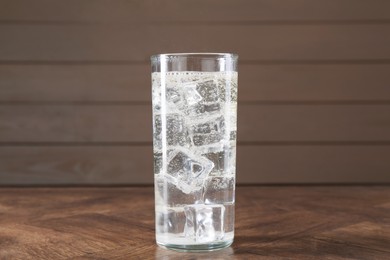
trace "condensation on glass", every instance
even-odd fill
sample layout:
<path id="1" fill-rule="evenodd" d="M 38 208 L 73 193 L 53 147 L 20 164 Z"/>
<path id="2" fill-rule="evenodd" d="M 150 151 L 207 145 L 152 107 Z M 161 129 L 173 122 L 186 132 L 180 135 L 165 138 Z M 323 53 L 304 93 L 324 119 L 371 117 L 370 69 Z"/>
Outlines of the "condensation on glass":
<path id="1" fill-rule="evenodd" d="M 182 54 L 164 54 L 152 56 L 153 147 L 154 153 L 156 240 L 159 245 L 176 250 L 191 251 L 213 250 L 229 246 L 234 240 L 234 214 L 236 163 L 237 109 L 237 55 L 226 53 L 184 53 Z"/>

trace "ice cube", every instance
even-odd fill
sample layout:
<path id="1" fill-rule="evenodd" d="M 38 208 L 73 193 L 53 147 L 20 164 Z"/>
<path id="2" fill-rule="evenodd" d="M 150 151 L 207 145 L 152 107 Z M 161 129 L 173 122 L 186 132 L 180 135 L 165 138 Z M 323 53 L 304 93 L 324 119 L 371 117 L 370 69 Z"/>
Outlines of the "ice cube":
<path id="1" fill-rule="evenodd" d="M 204 105 L 200 104 L 197 104 L 193 106 L 187 106 L 184 111 L 184 112 L 187 116 L 194 117 L 202 115 L 206 112 L 205 111 Z"/>
<path id="2" fill-rule="evenodd" d="M 204 200 L 205 204 L 219 204 L 234 203 L 235 193 L 235 176 L 215 176 L 207 178 L 205 184 L 205 191 Z"/>
<path id="3" fill-rule="evenodd" d="M 219 100 L 220 93 L 219 88 L 215 81 L 213 80 L 207 80 L 205 81 L 201 81 L 197 82 L 196 87 L 197 92 L 200 94 L 204 102 L 215 102 Z"/>
<path id="4" fill-rule="evenodd" d="M 166 130 L 166 140 L 168 146 L 173 146 L 177 145 L 184 146 L 189 145 L 191 141 L 190 140 L 187 128 L 186 127 L 184 117 L 180 114 L 176 113 L 172 113 L 165 116 Z M 159 114 L 154 116 L 154 127 L 153 131 L 154 135 L 154 144 L 157 149 L 161 149 L 162 135 L 162 123 L 163 116 Z"/>
<path id="5" fill-rule="evenodd" d="M 200 203 L 203 199 L 202 189 L 196 190 L 186 194 L 180 189 L 172 182 L 172 177 L 164 174 L 160 174 L 155 176 L 155 199 L 157 204 L 165 205 L 171 207 L 181 207 L 185 205 L 192 204 Z"/>
<path id="6" fill-rule="evenodd" d="M 184 228 L 184 234 L 186 237 L 194 239 L 194 241 L 198 243 L 202 243 L 209 242 L 222 239 L 224 235 L 224 224 L 223 226 L 225 209 L 223 205 L 213 205 L 196 204 L 184 206 L 184 209 L 186 220 Z"/>
<path id="7" fill-rule="evenodd" d="M 193 105 L 201 101 L 202 100 L 202 96 L 200 95 L 196 89 L 197 85 L 194 83 L 190 83 L 188 84 L 184 84 L 183 87 L 184 96 L 186 101 L 187 105 Z"/>
<path id="8" fill-rule="evenodd" d="M 192 132 L 196 134 L 206 134 L 210 133 L 214 131 L 218 131 L 219 128 L 217 123 L 212 121 L 208 121 L 208 122 L 201 123 L 203 122 L 196 124 L 195 122 L 194 125 L 192 127 Z"/>
<path id="9" fill-rule="evenodd" d="M 194 154 L 188 150 L 182 148 L 178 148 L 170 153 L 168 157 L 168 163 L 167 174 L 170 175 L 170 181 L 176 185 L 180 190 L 187 194 L 202 189 L 205 178 L 208 176 L 214 166 L 211 161 L 203 157 Z"/>
<path id="10" fill-rule="evenodd" d="M 213 162 L 214 166 L 211 173 L 213 175 L 219 175 L 223 174 L 223 175 L 235 173 L 235 162 L 236 164 L 235 147 L 233 146 L 229 146 L 223 145 L 221 150 L 217 150 L 216 148 L 214 152 L 212 149 L 208 149 L 209 151 L 205 153 L 201 154 L 208 159 Z M 212 145 L 211 148 L 213 148 Z M 219 147 L 214 147 L 217 148 Z"/>
<path id="11" fill-rule="evenodd" d="M 217 133 L 211 133 L 213 134 L 205 135 L 195 135 L 193 138 L 193 142 L 195 146 L 202 146 L 204 145 L 216 143 L 222 140 L 223 136 Z"/>
<path id="12" fill-rule="evenodd" d="M 167 88 L 166 91 L 166 97 L 167 101 L 172 103 L 175 104 L 179 104 L 181 101 L 181 96 L 178 90 L 174 88 Z"/>
<path id="13" fill-rule="evenodd" d="M 207 116 L 214 115 L 220 112 L 221 112 L 221 107 L 222 107 L 220 103 L 213 103 L 209 104 L 197 103 L 197 104 L 190 106 L 186 106 L 184 109 L 184 113 L 188 116 L 195 118 L 198 118 L 203 116 Z"/>
<path id="14" fill-rule="evenodd" d="M 223 172 L 225 168 L 226 159 L 228 159 L 229 158 L 225 158 L 225 153 L 224 151 L 221 151 L 217 152 L 212 152 L 204 154 L 202 155 L 204 156 L 214 163 L 214 167 L 212 171 L 212 173 L 223 173 Z"/>
<path id="15" fill-rule="evenodd" d="M 194 124 L 193 125 L 191 131 L 191 137 L 192 141 L 195 146 L 201 146 L 205 145 L 218 143 L 220 141 L 224 139 L 225 125 L 224 118 L 222 117 L 218 117 L 218 118 L 207 121 L 202 123 Z"/>
<path id="16" fill-rule="evenodd" d="M 179 209 L 161 208 L 156 208 L 156 232 L 159 233 L 168 233 L 179 234 L 183 233 L 185 222 L 186 217 L 183 209 Z"/>
<path id="17" fill-rule="evenodd" d="M 198 81 L 185 84 L 183 89 L 185 98 L 181 108 L 184 109 L 185 114 L 191 117 L 199 117 L 203 115 L 207 115 L 214 114 L 221 111 L 222 107 L 220 100 L 220 90 L 218 86 L 214 80 L 204 80 L 202 81 Z"/>
<path id="18" fill-rule="evenodd" d="M 189 143 L 190 142 L 189 135 L 187 129 L 185 125 L 184 117 L 179 114 L 169 114 L 171 115 L 167 115 L 166 119 L 167 123 L 167 144 L 170 146 L 180 145 L 183 146 Z"/>
<path id="19" fill-rule="evenodd" d="M 212 113 L 220 111 L 221 108 L 221 104 L 219 103 L 214 103 L 210 104 L 204 104 L 204 112 Z"/>
<path id="20" fill-rule="evenodd" d="M 225 211 L 224 216 L 225 216 L 224 221 L 224 232 L 226 233 L 230 232 L 234 232 L 234 223 L 235 215 L 234 204 L 225 204 L 224 207 L 225 207 Z"/>

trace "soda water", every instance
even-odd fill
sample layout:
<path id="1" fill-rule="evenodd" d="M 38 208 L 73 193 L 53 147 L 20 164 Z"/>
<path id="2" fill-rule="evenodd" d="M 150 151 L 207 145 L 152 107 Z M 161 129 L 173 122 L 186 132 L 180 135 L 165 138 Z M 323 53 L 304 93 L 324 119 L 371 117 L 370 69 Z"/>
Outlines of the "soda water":
<path id="1" fill-rule="evenodd" d="M 156 72 L 152 73 L 153 118 L 154 154 L 155 196 L 156 210 L 156 238 L 158 244 L 166 246 L 177 246 L 183 248 L 187 246 L 228 244 L 232 243 L 234 235 L 234 212 L 235 192 L 237 112 L 237 72 L 192 72 L 181 71 L 164 73 Z"/>

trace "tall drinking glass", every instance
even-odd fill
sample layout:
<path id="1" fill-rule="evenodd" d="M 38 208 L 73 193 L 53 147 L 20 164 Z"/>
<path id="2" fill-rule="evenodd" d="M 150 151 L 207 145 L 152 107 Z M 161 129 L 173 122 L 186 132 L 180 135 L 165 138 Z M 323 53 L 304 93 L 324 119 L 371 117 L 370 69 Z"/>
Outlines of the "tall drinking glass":
<path id="1" fill-rule="evenodd" d="M 237 120 L 237 55 L 226 53 L 178 53 L 151 56 L 152 66 L 153 139 L 154 159 L 156 232 L 157 244 L 174 250 L 192 251 L 213 250 L 229 246 L 234 240 L 234 218 Z"/>

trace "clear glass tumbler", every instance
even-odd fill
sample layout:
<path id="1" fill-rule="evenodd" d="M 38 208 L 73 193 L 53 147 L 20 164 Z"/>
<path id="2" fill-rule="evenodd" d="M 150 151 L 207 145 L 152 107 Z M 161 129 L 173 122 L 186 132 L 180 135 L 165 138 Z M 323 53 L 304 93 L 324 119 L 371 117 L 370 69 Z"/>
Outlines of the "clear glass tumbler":
<path id="1" fill-rule="evenodd" d="M 237 112 L 237 55 L 226 53 L 178 53 L 151 56 L 152 66 L 153 139 L 154 157 L 156 232 L 157 244 L 174 250 L 193 251 L 213 250 L 228 247 L 234 240 L 234 218 L 236 154 Z"/>

